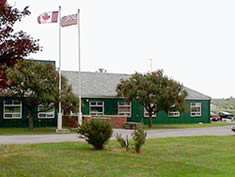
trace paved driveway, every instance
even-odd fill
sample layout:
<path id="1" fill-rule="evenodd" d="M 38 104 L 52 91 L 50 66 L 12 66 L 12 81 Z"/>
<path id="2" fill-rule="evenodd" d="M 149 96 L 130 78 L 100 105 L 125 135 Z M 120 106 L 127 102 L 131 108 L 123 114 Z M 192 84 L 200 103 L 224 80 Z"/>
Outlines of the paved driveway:
<path id="1" fill-rule="evenodd" d="M 147 138 L 149 139 L 154 138 L 175 137 L 196 136 L 228 136 L 235 135 L 231 130 L 231 126 L 226 126 L 222 127 L 216 127 L 200 128 L 196 128 L 174 129 L 170 129 L 152 130 L 148 130 L 147 133 Z M 68 142 L 83 141 L 85 140 L 79 139 L 77 134 L 53 134 L 49 135 L 27 135 L 5 136 L 0 136 L 0 144 L 28 144 L 47 143 Z M 119 129 L 115 129 L 113 134 L 120 133 L 124 136 L 128 135 L 129 137 L 132 132 L 132 130 Z M 113 136 L 112 139 L 116 139 Z"/>

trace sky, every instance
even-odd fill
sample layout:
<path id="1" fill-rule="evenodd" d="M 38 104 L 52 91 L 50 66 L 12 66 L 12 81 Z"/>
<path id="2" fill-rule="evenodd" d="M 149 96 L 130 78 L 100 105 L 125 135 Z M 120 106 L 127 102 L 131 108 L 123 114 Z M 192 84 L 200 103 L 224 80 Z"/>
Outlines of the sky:
<path id="1" fill-rule="evenodd" d="M 59 4 L 62 8 L 61 17 L 77 13 L 77 9 L 80 9 L 81 61 L 81 70 L 95 72 L 100 68 L 104 68 L 110 73 L 123 73 L 132 74 L 135 72 L 145 73 L 150 71 L 150 58 L 152 58 L 152 70 L 163 69 L 165 74 L 181 83 L 185 86 L 200 92 L 213 98 L 227 98 L 231 96 L 235 97 L 235 81 L 234 83 L 235 72 L 235 0 L 229 0 L 137 0 L 50 0 L 7 0 L 11 4 L 22 10 L 27 5 L 32 13 L 14 26 L 16 30 L 23 30 L 32 36 L 36 39 L 40 39 L 40 44 L 44 51 L 33 54 L 28 58 L 47 60 L 55 60 L 58 66 L 59 41 L 58 24 L 37 24 L 37 17 L 44 12 L 58 10 Z M 62 62 L 61 66 L 62 70 L 78 71 L 78 31 L 77 26 L 62 28 L 61 34 L 62 58 Z"/>

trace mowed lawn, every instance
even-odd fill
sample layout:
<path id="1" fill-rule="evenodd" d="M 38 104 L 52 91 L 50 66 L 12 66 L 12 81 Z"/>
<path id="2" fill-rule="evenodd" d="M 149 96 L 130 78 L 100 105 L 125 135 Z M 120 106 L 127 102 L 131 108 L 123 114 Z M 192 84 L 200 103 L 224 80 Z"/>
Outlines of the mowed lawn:
<path id="1" fill-rule="evenodd" d="M 30 128 L 0 128 L 0 136 L 3 135 L 28 135 L 47 134 L 56 134 L 56 127 L 46 127 L 44 128 L 34 128 L 34 130 L 32 131 L 28 129 Z M 211 127 L 215 127 L 226 126 L 235 125 L 235 121 L 234 123 L 212 122 L 213 123 L 199 124 L 165 124 L 153 125 L 152 129 L 147 127 L 149 126 L 145 125 L 145 129 L 147 130 L 156 129 L 171 129 L 190 128 L 200 128 Z M 76 133 L 76 131 L 71 129 L 72 128 L 64 127 L 70 130 L 70 133 Z"/>
<path id="2" fill-rule="evenodd" d="M 116 141 L 111 141 L 107 146 L 105 150 L 101 151 L 93 150 L 91 146 L 85 143 L 68 143 L 48 144 L 26 145 L 8 145 L 0 146 L 0 177 L 15 176 L 13 177 L 24 176 L 29 177 L 33 176 L 42 177 L 81 177 L 86 176 L 109 177 L 161 177 L 205 177 L 209 176 L 211 177 L 220 176 L 233 177 L 235 173 L 235 136 L 229 136 L 225 137 L 195 137 L 167 138 L 148 140 L 144 146 L 141 154 L 137 154 L 123 150 Z"/>
<path id="3" fill-rule="evenodd" d="M 155 125 L 157 124 L 153 125 L 152 129 L 147 127 L 149 126 L 145 125 L 145 129 L 149 130 L 154 129 L 172 129 L 189 128 L 200 128 L 213 127 L 217 127 L 226 126 L 235 125 L 235 122 L 230 123 L 218 122 L 210 122 L 212 123 L 196 124 L 198 123 L 192 124 L 161 124 Z"/>
<path id="4" fill-rule="evenodd" d="M 32 130 L 31 130 L 28 128 L 0 128 L 0 136 L 3 135 L 34 135 L 51 134 L 59 134 L 57 133 L 56 132 L 56 127 L 45 127 L 41 128 L 35 128 Z M 76 131 L 72 130 L 69 128 L 67 129 L 70 129 L 70 133 L 76 133 Z M 66 128 L 65 126 L 64 128 Z"/>

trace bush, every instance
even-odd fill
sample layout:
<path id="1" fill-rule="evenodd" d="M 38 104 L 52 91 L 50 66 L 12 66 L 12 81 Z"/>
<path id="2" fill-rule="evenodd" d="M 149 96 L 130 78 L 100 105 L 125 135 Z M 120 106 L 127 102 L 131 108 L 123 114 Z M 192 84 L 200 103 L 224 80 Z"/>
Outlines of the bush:
<path id="1" fill-rule="evenodd" d="M 128 152 L 129 150 L 129 144 L 128 135 L 126 136 L 126 140 L 123 138 L 122 138 L 121 134 L 116 134 L 117 141 L 118 141 L 121 146 L 122 147 L 126 149 Z"/>
<path id="2" fill-rule="evenodd" d="M 80 135 L 79 137 L 84 139 L 96 149 L 101 150 L 103 149 L 105 144 L 107 144 L 108 141 L 112 135 L 113 131 L 110 123 L 106 121 L 94 120 L 86 120 L 81 123 L 83 124 L 78 126 L 78 131 L 76 132 Z"/>
<path id="3" fill-rule="evenodd" d="M 140 153 L 141 146 L 145 143 L 147 134 L 144 130 L 143 128 L 139 127 L 132 133 L 132 139 L 133 137 L 135 147 L 135 151 L 138 153 Z"/>
<path id="4" fill-rule="evenodd" d="M 134 144 L 131 145 L 134 145 L 135 151 L 135 152 L 140 153 L 141 146 L 144 144 L 145 144 L 147 133 L 144 131 L 143 126 L 137 126 L 135 131 L 132 134 L 132 139 L 134 140 Z M 127 135 L 126 140 L 123 138 L 122 138 L 121 134 L 116 134 L 116 138 L 120 145 L 128 151 L 129 151 L 130 147 L 128 146 L 130 146 L 128 137 Z"/>

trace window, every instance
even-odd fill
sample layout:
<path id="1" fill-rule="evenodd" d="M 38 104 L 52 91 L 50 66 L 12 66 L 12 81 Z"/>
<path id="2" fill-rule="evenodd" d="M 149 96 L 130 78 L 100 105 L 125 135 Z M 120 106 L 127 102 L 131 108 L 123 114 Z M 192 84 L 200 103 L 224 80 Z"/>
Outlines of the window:
<path id="1" fill-rule="evenodd" d="M 149 117 L 149 114 L 145 108 L 144 109 L 144 117 Z M 157 117 L 157 114 L 154 114 L 154 112 L 152 112 L 152 117 Z"/>
<path id="2" fill-rule="evenodd" d="M 129 117 L 131 117 L 131 103 L 123 102 L 118 102 L 118 115 L 123 115 Z"/>
<path id="3" fill-rule="evenodd" d="M 4 101 L 4 119 L 21 119 L 22 117 L 22 103 L 19 101 L 13 100 L 11 101 Z"/>
<path id="4" fill-rule="evenodd" d="M 90 115 L 104 115 L 104 102 L 102 101 L 91 101 L 90 104 Z"/>
<path id="5" fill-rule="evenodd" d="M 190 107 L 191 117 L 200 117 L 201 115 L 201 103 L 192 103 L 190 104 L 191 106 Z"/>
<path id="6" fill-rule="evenodd" d="M 177 117 L 180 117 L 180 112 L 178 111 L 170 111 L 172 112 L 168 112 L 168 117 L 175 117 L 173 118 Z"/>
<path id="7" fill-rule="evenodd" d="M 42 119 L 46 118 L 45 119 L 55 118 L 55 116 L 54 111 L 55 113 L 54 107 L 50 108 L 50 109 L 45 111 L 45 107 L 43 105 L 39 105 L 38 108 L 38 118 Z"/>

